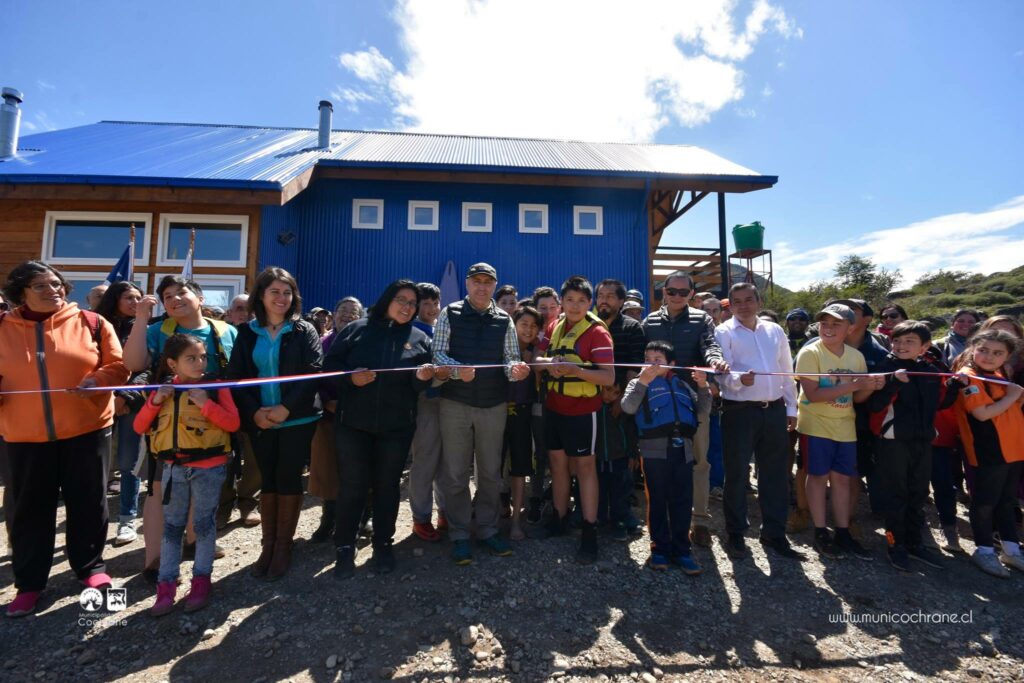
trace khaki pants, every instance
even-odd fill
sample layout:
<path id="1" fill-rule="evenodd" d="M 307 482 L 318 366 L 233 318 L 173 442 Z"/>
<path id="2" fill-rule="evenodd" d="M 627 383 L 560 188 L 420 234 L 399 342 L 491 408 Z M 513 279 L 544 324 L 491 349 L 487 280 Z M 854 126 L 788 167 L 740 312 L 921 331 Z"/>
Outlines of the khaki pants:
<path id="1" fill-rule="evenodd" d="M 339 484 L 335 440 L 334 415 L 326 415 L 317 424 L 311 445 L 311 455 L 308 485 L 308 493 L 324 500 L 337 500 Z"/>
<path id="2" fill-rule="evenodd" d="M 694 524 L 702 524 L 711 517 L 709 509 L 710 474 L 710 466 L 707 456 L 709 446 L 710 424 L 710 409 L 706 412 L 702 412 L 698 415 L 699 425 L 693 439 L 694 466 L 693 473 L 693 510 Z"/>

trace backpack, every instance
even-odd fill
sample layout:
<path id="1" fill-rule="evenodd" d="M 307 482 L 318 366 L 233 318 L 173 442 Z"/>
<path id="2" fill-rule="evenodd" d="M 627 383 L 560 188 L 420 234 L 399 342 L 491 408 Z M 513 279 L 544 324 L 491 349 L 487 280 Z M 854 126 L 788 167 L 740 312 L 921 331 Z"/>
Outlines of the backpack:
<path id="1" fill-rule="evenodd" d="M 698 424 L 696 409 L 690 389 L 677 377 L 672 376 L 667 380 L 651 382 L 643 399 L 641 409 L 636 415 L 636 422 L 640 438 L 645 439 L 678 435 L 689 438 L 695 434 Z"/>

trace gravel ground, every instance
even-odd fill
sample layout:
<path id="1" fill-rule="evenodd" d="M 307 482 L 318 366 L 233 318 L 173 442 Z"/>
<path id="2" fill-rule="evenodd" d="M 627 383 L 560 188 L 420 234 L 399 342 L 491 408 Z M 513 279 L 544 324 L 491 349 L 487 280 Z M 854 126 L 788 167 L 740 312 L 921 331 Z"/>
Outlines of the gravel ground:
<path id="1" fill-rule="evenodd" d="M 884 560 L 884 537 L 878 528 L 865 531 L 865 542 L 877 558 L 869 563 L 853 559 L 824 563 L 812 556 L 809 532 L 792 539 L 811 559 L 801 564 L 767 555 L 748 532 L 752 557 L 738 563 L 728 559 L 721 544 L 720 503 L 713 502 L 715 547 L 695 551 L 706 572 L 695 579 L 676 570 L 658 574 L 643 567 L 649 545 L 646 537 L 625 544 L 601 539 L 601 561 L 585 568 L 572 561 L 577 538 L 521 541 L 510 558 L 492 558 L 479 549 L 471 567 L 454 567 L 448 559 L 449 543 L 427 544 L 412 536 L 409 509 L 403 501 L 396 540 L 397 572 L 388 576 L 372 575 L 368 547 L 358 554 L 356 577 L 340 584 L 331 577 L 332 547 L 305 543 L 320 519 L 317 502 L 309 498 L 300 523 L 292 570 L 283 580 L 270 584 L 250 577 L 247 570 L 259 552 L 260 529 L 243 529 L 235 519 L 219 538 L 230 554 L 215 564 L 214 601 L 202 612 L 153 619 L 146 613 L 155 595 L 139 574 L 143 555 L 142 541 L 105 553 L 115 585 L 127 588 L 128 608 L 117 613 L 85 612 L 59 540 L 52 577 L 37 614 L 18 620 L 0 619 L 0 680 L 267 681 L 473 681 L 611 680 L 615 681 L 736 680 L 1024 680 L 1024 574 L 1003 581 L 983 575 L 962 556 L 948 559 L 947 568 L 900 576 Z M 969 614 L 969 623 L 883 623 L 888 616 L 920 620 L 932 614 Z M 5 604 L 14 596 L 9 556 L 0 563 L 0 598 Z M 879 522 L 862 511 L 862 526 L 877 528 Z M 845 613 L 863 621 L 845 624 L 838 619 Z M 757 525 L 756 502 L 752 497 L 752 522 Z M 116 520 L 116 497 L 109 500 Z"/>

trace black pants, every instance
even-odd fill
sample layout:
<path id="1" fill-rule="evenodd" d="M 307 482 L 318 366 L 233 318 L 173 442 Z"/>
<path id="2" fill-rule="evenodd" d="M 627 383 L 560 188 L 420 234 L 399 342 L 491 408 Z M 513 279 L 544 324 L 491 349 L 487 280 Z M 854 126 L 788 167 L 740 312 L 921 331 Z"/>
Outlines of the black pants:
<path id="1" fill-rule="evenodd" d="M 632 478 L 629 468 L 629 459 L 624 457 L 613 460 L 597 462 L 599 493 L 597 520 L 600 525 L 606 522 L 613 524 L 629 524 L 632 516 L 629 505 L 629 496 L 632 490 Z"/>
<path id="2" fill-rule="evenodd" d="M 970 518 L 975 544 L 981 547 L 993 547 L 993 530 L 998 530 L 1003 541 L 1015 542 L 1019 540 L 1014 512 L 1017 490 L 1024 468 L 1024 461 L 1015 463 L 978 466 L 975 471 L 974 489 L 971 500 Z"/>
<path id="3" fill-rule="evenodd" d="M 725 474 L 723 501 L 727 533 L 741 535 L 749 528 L 747 509 L 747 491 L 749 463 L 753 455 L 757 466 L 758 478 L 758 500 L 762 515 L 761 537 L 784 538 L 789 498 L 788 475 L 790 439 L 787 430 L 786 410 L 783 401 L 777 401 L 764 408 L 759 406 L 727 404 L 723 406 L 722 421 L 723 454 Z"/>
<path id="4" fill-rule="evenodd" d="M 934 500 L 940 521 L 943 526 L 956 526 L 956 496 L 957 490 L 954 480 L 954 462 L 959 463 L 960 456 L 956 449 L 949 447 L 932 446 L 932 460 L 931 483 Z"/>
<path id="5" fill-rule="evenodd" d="M 669 448 L 665 458 L 641 458 L 648 499 L 647 515 L 652 551 L 671 557 L 690 554 L 689 533 L 693 507 L 693 461 L 687 462 L 683 448 Z"/>
<path id="6" fill-rule="evenodd" d="M 918 547 L 922 541 L 922 527 L 925 521 L 924 508 L 927 500 L 932 468 L 932 448 L 930 443 L 923 441 L 905 441 L 877 438 L 874 449 L 876 457 L 874 473 L 882 500 L 887 536 L 891 535 L 890 544 L 911 547 Z"/>
<path id="7" fill-rule="evenodd" d="M 400 499 L 401 477 L 412 441 L 414 428 L 396 432 L 372 433 L 336 424 L 336 455 L 338 463 L 339 489 L 336 507 L 335 543 L 337 547 L 354 545 L 369 491 L 373 490 L 373 547 L 380 547 L 390 544 L 394 535 Z"/>
<path id="8" fill-rule="evenodd" d="M 263 492 L 281 495 L 303 495 L 301 476 L 310 454 L 312 440 L 316 427 L 316 422 L 260 431 L 251 436 L 253 450 L 259 465 Z"/>
<path id="9" fill-rule="evenodd" d="M 110 427 L 70 438 L 44 443 L 7 443 L 11 469 L 11 483 L 14 505 L 12 531 L 13 569 L 17 591 L 41 591 L 46 586 L 54 555 L 58 496 L 62 493 L 66 512 L 66 556 L 77 577 L 83 579 L 105 571 L 102 555 L 107 533 L 108 515 L 106 500 L 107 473 L 104 466 L 109 452 L 111 431 Z"/>

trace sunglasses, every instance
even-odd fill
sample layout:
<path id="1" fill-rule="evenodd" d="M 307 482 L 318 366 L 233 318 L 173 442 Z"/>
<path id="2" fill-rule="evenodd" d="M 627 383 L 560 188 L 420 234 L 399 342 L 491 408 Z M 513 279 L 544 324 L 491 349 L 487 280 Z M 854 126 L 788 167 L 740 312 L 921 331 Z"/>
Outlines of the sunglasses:
<path id="1" fill-rule="evenodd" d="M 666 295 L 676 297 L 684 297 L 689 295 L 692 291 L 691 289 L 683 288 L 670 288 L 666 287 L 664 291 Z"/>
<path id="2" fill-rule="evenodd" d="M 884 319 L 897 319 L 901 317 L 902 316 L 898 313 L 894 312 L 890 313 L 885 313 L 880 316 Z"/>

